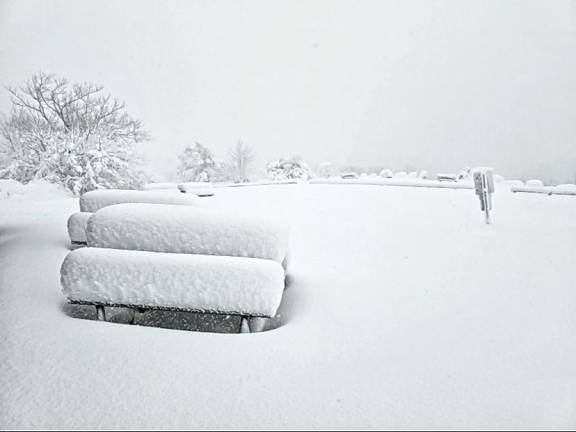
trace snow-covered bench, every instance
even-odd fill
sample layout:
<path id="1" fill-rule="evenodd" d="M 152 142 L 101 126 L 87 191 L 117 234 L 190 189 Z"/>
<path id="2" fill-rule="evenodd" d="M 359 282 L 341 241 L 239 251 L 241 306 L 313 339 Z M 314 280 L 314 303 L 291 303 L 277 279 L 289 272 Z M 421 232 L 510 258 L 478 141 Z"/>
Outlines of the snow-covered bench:
<path id="1" fill-rule="evenodd" d="M 184 196 L 180 194 L 172 194 L 160 191 L 117 190 L 95 190 L 82 195 L 80 199 L 80 212 L 72 214 L 69 218 L 67 223 L 68 233 L 73 247 L 86 246 L 86 227 L 89 219 L 93 212 L 105 207 L 122 203 L 143 203 L 160 204 L 183 205 L 194 205 L 198 203 L 198 199 L 193 196 Z"/>
<path id="2" fill-rule="evenodd" d="M 281 265 L 271 260 L 252 258 L 152 252 L 95 248 L 82 248 L 69 253 L 61 267 L 61 282 L 64 294 L 71 303 L 93 305 L 97 308 L 98 320 L 106 320 L 104 307 L 129 307 L 134 315 L 135 310 L 145 309 L 175 310 L 234 315 L 242 316 L 240 332 L 260 331 L 265 322 L 264 318 L 273 317 L 276 313 L 282 297 L 285 274 Z"/>
<path id="3" fill-rule="evenodd" d="M 289 246 L 289 233 L 285 226 L 270 222 L 263 218 L 224 213 L 216 210 L 197 207 L 131 203 L 110 206 L 97 211 L 89 220 L 86 233 L 87 243 L 91 247 L 177 253 L 215 255 L 259 258 L 273 260 L 286 266 Z"/>
<path id="4" fill-rule="evenodd" d="M 118 306 L 136 309 L 164 309 L 242 315 L 242 331 L 260 331 L 266 319 L 275 315 L 283 293 L 288 253 L 288 229 L 259 218 L 226 215 L 220 212 L 197 207 L 134 203 L 125 203 L 101 208 L 89 217 L 85 232 L 88 247 L 71 252 L 63 263 L 61 271 L 63 291 L 71 303 L 90 304 L 96 306 L 99 319 L 105 319 L 104 306 Z"/>
<path id="5" fill-rule="evenodd" d="M 111 205 L 123 203 L 140 203 L 161 204 L 184 205 L 193 205 L 198 202 L 196 197 L 188 195 L 167 193 L 166 191 L 153 190 L 151 191 L 127 190 L 96 190 L 88 192 L 82 195 L 80 199 L 80 212 L 94 212 L 100 209 Z"/>

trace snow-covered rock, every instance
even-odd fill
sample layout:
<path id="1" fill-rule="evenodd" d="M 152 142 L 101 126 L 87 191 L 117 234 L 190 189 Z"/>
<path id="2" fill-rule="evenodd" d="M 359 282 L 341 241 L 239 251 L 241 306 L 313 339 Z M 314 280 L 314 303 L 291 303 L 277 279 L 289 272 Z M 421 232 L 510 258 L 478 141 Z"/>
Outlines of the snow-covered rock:
<path id="1" fill-rule="evenodd" d="M 535 187 L 540 187 L 544 186 L 543 182 L 540 180 L 535 179 L 531 179 L 526 181 L 526 186 Z"/>
<path id="2" fill-rule="evenodd" d="M 71 215 L 68 220 L 67 225 L 68 232 L 70 239 L 73 243 L 86 243 L 86 230 L 88 221 L 93 214 L 89 212 L 78 212 Z"/>
<path id="3" fill-rule="evenodd" d="M 287 256 L 289 235 L 288 229 L 282 225 L 273 223 L 263 218 L 233 214 L 227 214 L 218 211 L 196 207 L 148 204 L 120 204 L 101 209 L 94 214 L 88 223 L 87 234 L 88 245 L 92 247 L 197 254 L 235 256 L 269 259 L 282 263 Z"/>
<path id="4" fill-rule="evenodd" d="M 275 315 L 281 300 L 284 287 L 284 271 L 278 263 L 268 260 L 249 258 L 180 254 L 92 248 L 82 248 L 69 253 L 61 266 L 61 283 L 64 294 L 70 301 L 81 302 L 183 309 L 217 313 L 233 313 L 246 315 L 271 317 Z"/>
<path id="5" fill-rule="evenodd" d="M 185 205 L 193 205 L 197 203 L 197 198 L 192 195 L 182 194 L 173 194 L 161 191 L 114 190 L 96 190 L 85 193 L 80 199 L 80 212 L 94 212 L 102 208 L 113 205 L 123 203 L 141 203 L 162 204 Z"/>

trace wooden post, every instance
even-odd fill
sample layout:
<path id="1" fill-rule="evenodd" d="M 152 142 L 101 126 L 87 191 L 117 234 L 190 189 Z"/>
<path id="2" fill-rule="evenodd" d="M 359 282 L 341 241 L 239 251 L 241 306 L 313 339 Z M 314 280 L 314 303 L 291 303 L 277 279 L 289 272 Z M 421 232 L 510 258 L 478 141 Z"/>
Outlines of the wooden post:
<path id="1" fill-rule="evenodd" d="M 104 306 L 98 305 L 96 307 L 97 315 L 97 319 L 100 321 L 106 321 L 105 311 Z"/>

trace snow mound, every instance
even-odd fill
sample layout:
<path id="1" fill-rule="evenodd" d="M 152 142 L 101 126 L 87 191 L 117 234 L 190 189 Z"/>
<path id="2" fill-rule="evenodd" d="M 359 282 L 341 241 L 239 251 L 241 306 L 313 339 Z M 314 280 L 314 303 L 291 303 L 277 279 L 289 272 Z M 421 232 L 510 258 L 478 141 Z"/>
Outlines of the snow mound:
<path id="1" fill-rule="evenodd" d="M 63 292 L 70 301 L 95 303 L 184 309 L 216 313 L 232 313 L 255 316 L 274 317 L 280 303 L 284 287 L 284 272 L 281 266 L 274 261 L 251 258 L 209 256 L 91 248 L 81 248 L 68 254 L 61 267 L 61 281 Z"/>
<path id="2" fill-rule="evenodd" d="M 12 195 L 17 194 L 25 194 L 26 190 L 25 186 L 19 182 L 11 179 L 0 179 L 0 198 L 8 198 Z"/>
<path id="3" fill-rule="evenodd" d="M 80 212 L 94 212 L 102 208 L 116 204 L 127 203 L 173 204 L 174 205 L 192 205 L 197 203 L 197 198 L 193 196 L 182 194 L 172 194 L 161 191 L 114 190 L 97 190 L 88 192 L 81 196 L 80 201 Z"/>
<path id="4" fill-rule="evenodd" d="M 95 213 L 88 223 L 87 234 L 88 245 L 93 247 L 179 253 L 234 256 L 269 259 L 282 263 L 287 256 L 289 235 L 288 228 L 258 217 L 227 214 L 214 210 L 195 207 L 148 204 L 120 204 L 104 208 Z"/>
<path id="5" fill-rule="evenodd" d="M 78 212 L 71 215 L 68 220 L 67 225 L 68 233 L 71 241 L 77 243 L 86 243 L 86 230 L 88 222 L 93 213 L 87 212 Z"/>
<path id="6" fill-rule="evenodd" d="M 531 179 L 526 181 L 526 186 L 533 187 L 540 187 L 544 186 L 543 182 L 540 180 L 535 179 Z"/>
<path id="7" fill-rule="evenodd" d="M 144 186 L 144 190 L 177 190 L 177 184 L 175 183 L 163 182 L 165 183 L 151 183 L 147 184 Z"/>
<path id="8" fill-rule="evenodd" d="M 48 199 L 65 197 L 70 194 L 61 186 L 57 184 L 48 182 L 44 180 L 34 180 L 26 184 L 25 185 L 17 181 L 10 179 L 0 180 L 0 198 L 8 198 L 16 196 L 20 197 L 25 196 L 32 199 Z"/>

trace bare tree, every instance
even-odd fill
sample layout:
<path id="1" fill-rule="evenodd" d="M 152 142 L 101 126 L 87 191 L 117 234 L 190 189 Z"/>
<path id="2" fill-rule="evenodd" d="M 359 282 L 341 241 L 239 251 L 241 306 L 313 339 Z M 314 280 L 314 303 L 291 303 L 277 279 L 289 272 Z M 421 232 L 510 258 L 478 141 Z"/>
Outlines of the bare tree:
<path id="1" fill-rule="evenodd" d="M 0 120 L 0 150 L 11 163 L 0 171 L 0 176 L 14 178 L 24 183 L 38 177 L 63 184 L 75 193 L 101 187 L 134 187 L 141 179 L 142 173 L 138 168 L 139 159 L 134 151 L 134 144 L 150 139 L 141 121 L 132 118 L 126 111 L 126 104 L 103 92 L 103 86 L 91 83 L 71 83 L 68 79 L 40 72 L 35 74 L 20 87 L 7 87 L 11 97 L 12 109 L 9 115 Z"/>
<path id="2" fill-rule="evenodd" d="M 248 182 L 249 178 L 248 174 L 250 165 L 254 162 L 255 156 L 253 148 L 239 140 L 234 147 L 230 148 L 228 153 L 226 166 L 229 171 L 229 176 L 237 183 Z"/>

